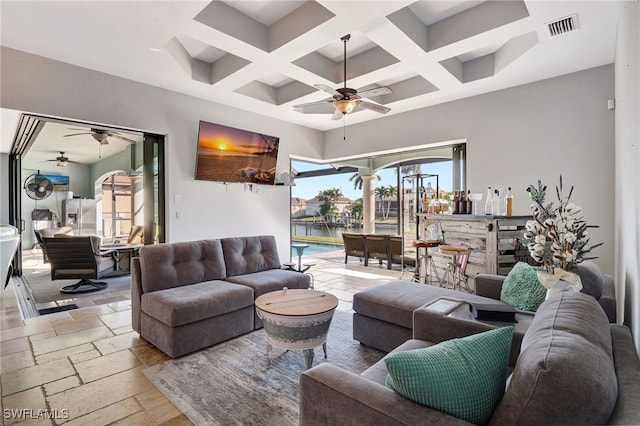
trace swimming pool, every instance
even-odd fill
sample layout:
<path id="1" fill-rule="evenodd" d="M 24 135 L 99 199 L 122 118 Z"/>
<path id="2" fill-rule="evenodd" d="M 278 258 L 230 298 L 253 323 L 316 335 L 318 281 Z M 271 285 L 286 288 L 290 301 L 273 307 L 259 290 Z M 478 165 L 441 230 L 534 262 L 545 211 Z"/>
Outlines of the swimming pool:
<path id="1" fill-rule="evenodd" d="M 336 245 L 330 244 L 308 243 L 300 243 L 303 244 L 308 244 L 308 247 L 304 249 L 303 255 L 310 255 L 329 252 L 339 250 L 343 250 L 345 246 L 337 244 Z M 292 247 L 291 252 L 292 259 L 298 256 L 296 249 Z"/>

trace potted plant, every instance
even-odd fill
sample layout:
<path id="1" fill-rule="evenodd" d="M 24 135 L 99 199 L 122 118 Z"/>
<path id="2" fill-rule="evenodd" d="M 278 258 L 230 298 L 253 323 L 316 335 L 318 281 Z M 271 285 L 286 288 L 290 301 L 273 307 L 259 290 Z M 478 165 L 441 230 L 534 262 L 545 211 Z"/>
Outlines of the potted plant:
<path id="1" fill-rule="evenodd" d="M 588 233 L 588 228 L 597 228 L 597 225 L 588 225 L 584 219 L 582 208 L 571 201 L 573 185 L 565 197 L 563 190 L 563 180 L 560 174 L 559 184 L 556 188 L 557 204 L 546 200 L 546 188 L 539 179 L 537 186 L 531 185 L 527 188 L 529 195 L 533 202 L 531 208 L 533 218 L 526 223 L 523 239 L 533 260 L 539 263 L 538 278 L 542 285 L 548 289 L 561 289 L 572 288 L 578 291 L 583 287 L 576 272 L 576 267 L 581 262 L 596 257 L 586 257 L 594 248 L 599 247 L 602 243 L 589 246 L 590 237 Z"/>

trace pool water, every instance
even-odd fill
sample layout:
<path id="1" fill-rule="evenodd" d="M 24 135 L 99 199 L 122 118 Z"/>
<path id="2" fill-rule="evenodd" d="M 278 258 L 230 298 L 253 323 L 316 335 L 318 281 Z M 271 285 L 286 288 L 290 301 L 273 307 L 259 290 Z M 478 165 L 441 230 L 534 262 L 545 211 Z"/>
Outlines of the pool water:
<path id="1" fill-rule="evenodd" d="M 341 245 L 326 244 L 310 243 L 303 243 L 308 245 L 308 247 L 304 249 L 303 255 L 310 255 L 329 252 L 339 250 L 343 250 L 343 246 Z M 296 249 L 291 248 L 291 255 L 292 259 L 297 258 L 298 254 Z"/>

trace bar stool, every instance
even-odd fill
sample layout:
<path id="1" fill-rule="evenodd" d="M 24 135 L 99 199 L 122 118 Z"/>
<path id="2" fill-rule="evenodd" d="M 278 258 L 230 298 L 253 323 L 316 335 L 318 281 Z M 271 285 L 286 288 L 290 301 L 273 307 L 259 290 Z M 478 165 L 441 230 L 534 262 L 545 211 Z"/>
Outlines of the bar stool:
<path id="1" fill-rule="evenodd" d="M 472 251 L 470 247 L 466 246 L 440 245 L 440 252 L 445 255 L 450 256 L 450 260 L 447 265 L 445 272 L 440 283 L 441 287 L 449 288 L 449 284 L 455 290 L 465 291 L 470 293 L 472 292 L 468 284 L 467 277 L 465 273 L 470 253 Z"/>
<path id="2" fill-rule="evenodd" d="M 413 281 L 421 282 L 421 276 L 424 272 L 422 283 L 426 284 L 440 284 L 440 280 L 439 275 L 432 257 L 428 252 L 428 248 L 438 247 L 441 243 L 436 240 L 416 240 L 411 244 L 417 249 L 418 255 L 418 264 L 416 265 L 416 269 L 414 273 Z M 424 248 L 424 254 L 420 255 L 420 249 Z"/>

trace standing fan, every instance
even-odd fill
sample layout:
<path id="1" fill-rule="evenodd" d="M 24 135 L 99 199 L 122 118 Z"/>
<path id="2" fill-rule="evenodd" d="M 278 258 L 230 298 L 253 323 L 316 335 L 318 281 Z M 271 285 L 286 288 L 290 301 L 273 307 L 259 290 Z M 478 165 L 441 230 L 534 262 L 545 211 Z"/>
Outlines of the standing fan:
<path id="1" fill-rule="evenodd" d="M 25 181 L 24 188 L 27 195 L 32 199 L 37 201 L 45 199 L 50 196 L 53 190 L 53 183 L 48 179 L 39 175 L 35 174 L 28 177 Z"/>

